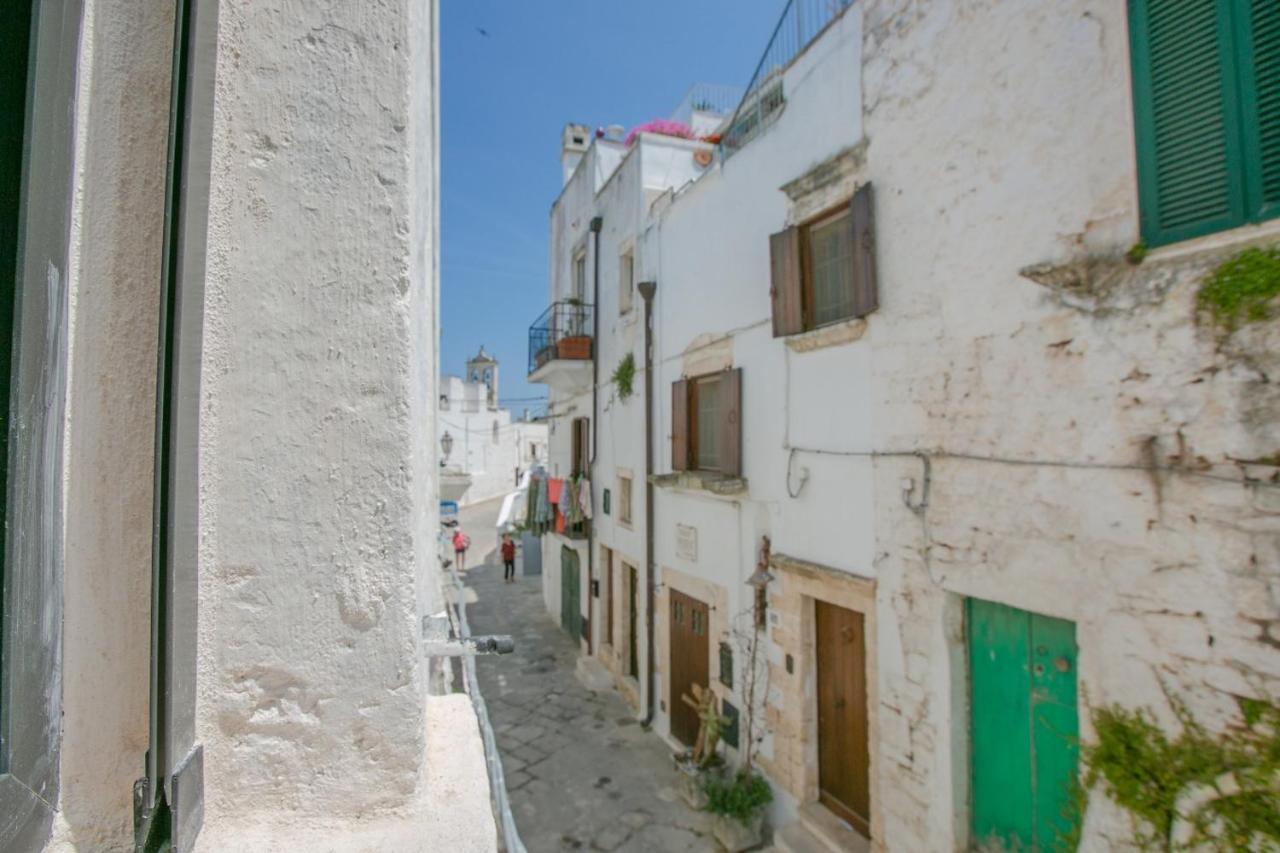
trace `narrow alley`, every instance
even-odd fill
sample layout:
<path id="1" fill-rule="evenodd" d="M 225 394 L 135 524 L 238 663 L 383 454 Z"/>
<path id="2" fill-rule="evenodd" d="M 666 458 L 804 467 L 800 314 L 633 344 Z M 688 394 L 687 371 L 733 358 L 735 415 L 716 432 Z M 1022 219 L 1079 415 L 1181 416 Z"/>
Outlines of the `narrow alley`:
<path id="1" fill-rule="evenodd" d="M 713 851 L 719 849 L 710 835 L 710 817 L 687 807 L 677 796 L 670 750 L 655 734 L 643 730 L 623 700 L 614 692 L 589 690 L 575 676 L 576 651 L 571 641 L 548 616 L 541 600 L 539 576 L 518 577 L 516 584 L 503 584 L 494 531 L 500 501 L 492 501 L 462 510 L 460 520 L 473 543 L 465 582 L 478 598 L 467 610 L 474 633 L 510 633 L 516 641 L 514 654 L 478 660 L 479 681 L 497 737 L 513 811 L 523 841 L 531 853 L 567 850 L 626 851 Z"/>

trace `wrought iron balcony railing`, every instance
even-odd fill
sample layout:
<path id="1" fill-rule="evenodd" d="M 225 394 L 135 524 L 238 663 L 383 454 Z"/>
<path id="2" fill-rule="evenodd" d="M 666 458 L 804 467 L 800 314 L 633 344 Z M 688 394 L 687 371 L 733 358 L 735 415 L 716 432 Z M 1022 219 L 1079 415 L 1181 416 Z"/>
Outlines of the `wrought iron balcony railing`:
<path id="1" fill-rule="evenodd" d="M 721 144 L 722 156 L 728 157 L 747 144 L 779 111 L 785 100 L 782 85 L 782 75 L 786 68 L 852 4 L 854 0 L 788 0 L 750 82 L 722 137 Z"/>
<path id="2" fill-rule="evenodd" d="M 549 362 L 557 359 L 574 360 L 590 360 L 593 354 L 594 320 L 593 306 L 573 300 L 555 302 L 530 326 L 528 343 L 529 375 Z"/>

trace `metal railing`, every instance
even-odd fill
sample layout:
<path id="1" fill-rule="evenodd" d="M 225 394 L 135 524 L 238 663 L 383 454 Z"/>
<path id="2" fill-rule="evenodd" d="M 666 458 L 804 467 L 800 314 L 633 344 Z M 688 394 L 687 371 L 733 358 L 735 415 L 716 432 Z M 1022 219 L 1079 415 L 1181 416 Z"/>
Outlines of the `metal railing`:
<path id="1" fill-rule="evenodd" d="M 670 117 L 672 120 L 691 126 L 694 111 L 711 113 L 720 116 L 727 116 L 733 113 L 742 99 L 744 92 L 743 87 L 708 83 L 695 83 L 687 92 Z"/>
<path id="2" fill-rule="evenodd" d="M 723 135 L 720 147 L 723 156 L 727 158 L 747 144 L 779 111 L 785 101 L 782 85 L 782 76 L 787 67 L 849 7 L 855 0 L 788 0 L 748 86 Z"/>
<path id="3" fill-rule="evenodd" d="M 564 300 L 552 304 L 529 328 L 528 351 L 528 374 L 533 373 L 548 362 L 556 359 L 589 360 L 592 356 L 594 329 L 593 306 L 572 300 Z"/>

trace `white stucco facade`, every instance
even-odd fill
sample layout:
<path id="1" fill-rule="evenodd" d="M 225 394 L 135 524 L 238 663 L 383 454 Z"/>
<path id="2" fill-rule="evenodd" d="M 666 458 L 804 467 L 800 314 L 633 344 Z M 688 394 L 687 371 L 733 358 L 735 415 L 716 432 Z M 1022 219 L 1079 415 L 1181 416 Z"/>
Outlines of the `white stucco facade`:
<path id="1" fill-rule="evenodd" d="M 513 419 L 512 412 L 491 402 L 485 382 L 444 375 L 440 385 L 436 430 L 442 455 L 442 475 L 441 500 L 456 500 L 461 505 L 479 503 L 501 497 L 515 490 L 522 473 L 547 461 L 548 425 L 540 420 Z M 450 453 L 443 455 L 443 440 L 447 434 Z"/>
<path id="2" fill-rule="evenodd" d="M 552 296 L 561 295 L 576 246 L 595 251 L 588 223 L 601 216 L 597 441 L 593 451 L 595 578 L 603 578 L 604 548 L 644 571 L 643 303 L 619 310 L 617 257 L 634 250 L 636 282 L 654 280 L 655 614 L 655 728 L 670 738 L 668 594 L 679 591 L 710 605 L 709 677 L 718 696 L 742 709 L 741 684 L 719 685 L 718 642 L 733 642 L 752 602 L 748 581 L 767 535 L 773 551 L 760 765 L 774 786 L 774 827 L 811 814 L 815 789 L 813 602 L 830 601 L 866 615 L 872 845 L 889 850 L 963 850 L 971 844 L 971 703 L 964 602 L 976 598 L 1073 624 L 1080 737 L 1092 739 L 1092 713 L 1103 707 L 1141 708 L 1175 731 L 1174 701 L 1214 732 L 1239 722 L 1239 698 L 1275 699 L 1280 676 L 1274 642 L 1280 617 L 1280 510 L 1273 481 L 1278 401 L 1265 378 L 1276 370 L 1274 321 L 1223 335 L 1196 316 L 1195 291 L 1211 268 L 1240 247 L 1280 243 L 1274 222 L 1161 248 L 1135 266 L 1122 259 L 1140 236 L 1127 13 L 1116 3 L 902 3 L 856 3 L 784 70 L 782 111 L 733 156 L 650 185 L 644 163 L 692 164 L 682 143 L 642 137 L 604 182 L 598 172 L 618 155 L 606 140 L 590 147 L 552 212 Z M 770 236 L 843 203 L 867 183 L 873 187 L 879 307 L 866 317 L 783 338 L 771 332 Z M 742 370 L 742 483 L 711 483 L 672 474 L 672 383 L 728 368 Z M 1089 796 L 1081 849 L 1121 849 L 1133 839 L 1130 819 L 1097 789 Z M 643 715 L 646 659 L 635 684 L 604 626 L 604 593 L 582 605 L 593 631 L 591 647 Z M 568 458 L 567 419 L 591 413 L 590 383 L 555 399 L 551 465 Z M 636 476 L 631 526 L 603 513 L 602 494 L 624 472 Z M 608 376 L 627 351 L 637 362 L 636 397 L 619 401 Z M 559 614 L 558 540 L 547 537 L 544 587 L 550 612 Z"/>
<path id="3" fill-rule="evenodd" d="M 301 9 L 197 2 L 187 146 L 212 158 L 186 174 L 179 255 L 184 276 L 199 252 L 200 281 L 183 280 L 183 294 L 201 293 L 203 347 L 196 349 L 195 429 L 173 450 L 196 480 L 174 480 L 170 524 L 192 543 L 192 610 L 169 589 L 165 603 L 192 641 L 161 667 L 192 661 L 166 696 L 170 718 L 188 716 L 201 757 L 184 765 L 183 804 L 198 794 L 203 821 L 182 813 L 180 850 L 416 851 L 428 846 L 481 852 L 497 848 L 479 732 L 467 697 L 428 695 L 433 664 L 422 653 L 422 617 L 442 609 L 438 547 L 437 343 L 438 89 L 436 4 L 401 3 L 365 9 L 323 2 Z M 58 617 L 38 640 L 53 650 L 51 784 L 42 790 L 50 820 L 11 832 L 26 817 L 4 800 L 0 844 L 6 851 L 127 851 L 135 849 L 135 782 L 147 775 L 153 608 L 153 512 L 155 507 L 157 356 L 167 344 L 160 334 L 165 259 L 167 152 L 174 53 L 174 3 L 35 2 L 38 38 L 32 115 L 67 117 L 67 187 L 37 182 L 39 197 L 70 199 L 64 252 L 34 286 L 50 303 L 49 329 L 21 331 L 44 346 L 48 410 L 64 413 L 47 444 L 50 480 L 61 484 L 55 514 L 44 516 L 56 583 L 45 609 Z M 45 70 L 72 83 L 70 100 L 54 99 Z M 19 507 L 9 526 L 19 530 L 32 509 Z M 33 284 L 19 277 L 19 293 L 31 300 Z M 176 801 L 171 779 L 156 795 Z"/>

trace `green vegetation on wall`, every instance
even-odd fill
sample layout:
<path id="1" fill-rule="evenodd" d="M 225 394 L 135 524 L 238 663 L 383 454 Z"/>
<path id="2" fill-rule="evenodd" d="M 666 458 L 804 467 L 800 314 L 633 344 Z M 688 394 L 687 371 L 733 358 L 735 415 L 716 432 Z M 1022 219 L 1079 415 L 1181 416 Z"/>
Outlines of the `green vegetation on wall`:
<path id="1" fill-rule="evenodd" d="M 1210 734 L 1181 707 L 1174 707 L 1183 731 L 1171 739 L 1147 713 L 1114 706 L 1094 711 L 1093 720 L 1098 742 L 1084 749 L 1088 788 L 1101 782 L 1108 797 L 1135 817 L 1135 840 L 1143 849 L 1169 851 L 1195 848 L 1215 850 L 1280 850 L 1280 706 L 1266 701 L 1240 700 L 1244 724 L 1217 735 Z"/>
<path id="2" fill-rule="evenodd" d="M 1251 248 L 1234 255 L 1217 267 L 1201 286 L 1197 294 L 1197 307 L 1227 332 L 1233 332 L 1243 324 L 1265 321 L 1276 315 L 1274 301 L 1280 294 L 1280 245 L 1267 248 Z"/>
<path id="3" fill-rule="evenodd" d="M 619 362 L 613 371 L 612 379 L 620 399 L 626 401 L 632 394 L 636 370 L 635 361 L 632 353 L 628 352 Z"/>

